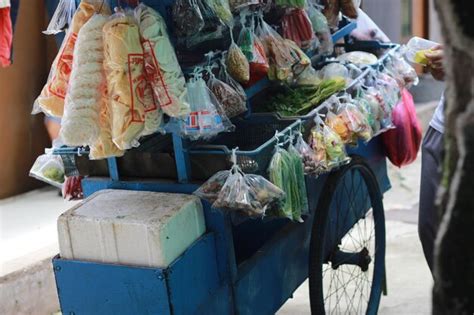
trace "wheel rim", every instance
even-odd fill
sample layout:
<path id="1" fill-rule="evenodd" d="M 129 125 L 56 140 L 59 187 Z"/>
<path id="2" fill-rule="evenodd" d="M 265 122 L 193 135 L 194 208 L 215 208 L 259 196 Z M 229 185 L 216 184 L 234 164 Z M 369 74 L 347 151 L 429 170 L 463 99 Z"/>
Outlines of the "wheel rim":
<path id="1" fill-rule="evenodd" d="M 310 269 L 310 287 L 312 314 L 376 314 L 380 299 L 384 269 L 385 241 L 385 231 L 383 205 L 377 182 L 372 172 L 365 163 L 357 161 L 332 176 L 327 182 L 325 189 L 326 197 L 318 206 L 319 214 L 313 225 L 314 232 L 312 242 Z"/>

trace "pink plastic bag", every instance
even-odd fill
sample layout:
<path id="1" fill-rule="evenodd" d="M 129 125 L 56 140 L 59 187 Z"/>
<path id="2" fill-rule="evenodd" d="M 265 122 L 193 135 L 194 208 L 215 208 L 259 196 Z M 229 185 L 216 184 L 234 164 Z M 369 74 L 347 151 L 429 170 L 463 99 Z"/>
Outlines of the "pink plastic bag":
<path id="1" fill-rule="evenodd" d="M 417 157 L 422 139 L 422 132 L 420 123 L 417 117 L 413 98 L 409 91 L 403 88 L 402 93 L 402 99 L 395 107 L 392 114 L 392 118 L 395 129 L 389 130 L 382 135 L 383 140 L 387 157 L 395 165 L 399 167 L 412 163 Z"/>

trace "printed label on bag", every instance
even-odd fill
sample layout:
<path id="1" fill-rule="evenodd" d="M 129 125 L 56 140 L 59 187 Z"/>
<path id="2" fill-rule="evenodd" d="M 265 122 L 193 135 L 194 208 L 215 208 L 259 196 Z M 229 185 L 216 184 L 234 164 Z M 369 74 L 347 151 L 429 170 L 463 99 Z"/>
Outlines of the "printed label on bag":
<path id="1" fill-rule="evenodd" d="M 162 107 L 166 107 L 172 104 L 172 100 L 162 72 L 158 61 L 155 55 L 154 48 L 153 50 L 154 44 L 150 40 L 145 40 L 143 44 L 145 63 L 145 71 L 149 82 L 153 90 L 154 96 L 158 103 Z"/>
<path id="2" fill-rule="evenodd" d="M 56 70 L 48 85 L 48 91 L 52 94 L 64 100 L 67 92 L 69 80 L 72 70 L 73 58 L 73 54 L 74 48 L 77 38 L 77 34 L 73 33 L 66 38 L 67 42 L 65 43 L 58 59 L 57 58 Z"/>
<path id="3" fill-rule="evenodd" d="M 199 112 L 191 112 L 188 116 L 186 122 L 186 127 L 185 125 L 186 131 L 187 132 L 194 132 L 199 131 Z"/>
<path id="4" fill-rule="evenodd" d="M 144 58 L 143 54 L 128 54 L 128 74 L 130 90 L 130 99 L 132 118 L 132 122 L 144 122 L 144 113 L 142 114 L 137 106 L 142 106 L 145 112 L 147 108 L 151 108 L 156 107 L 153 98 L 150 94 L 149 88 L 144 71 Z"/>

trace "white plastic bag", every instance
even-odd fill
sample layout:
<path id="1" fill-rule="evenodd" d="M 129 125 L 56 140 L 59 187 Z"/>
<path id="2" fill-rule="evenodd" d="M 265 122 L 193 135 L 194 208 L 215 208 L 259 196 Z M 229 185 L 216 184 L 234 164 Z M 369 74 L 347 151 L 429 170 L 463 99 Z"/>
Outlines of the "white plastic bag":
<path id="1" fill-rule="evenodd" d="M 30 176 L 54 186 L 61 188 L 63 184 L 65 179 L 65 172 L 63 163 L 60 156 L 56 155 L 48 154 L 44 154 L 39 156 L 36 160 L 29 173 Z"/>
<path id="2" fill-rule="evenodd" d="M 55 11 L 47 28 L 43 33 L 47 35 L 54 35 L 63 31 L 64 31 L 65 27 L 70 25 L 73 16 L 76 10 L 76 0 L 60 0 Z"/>

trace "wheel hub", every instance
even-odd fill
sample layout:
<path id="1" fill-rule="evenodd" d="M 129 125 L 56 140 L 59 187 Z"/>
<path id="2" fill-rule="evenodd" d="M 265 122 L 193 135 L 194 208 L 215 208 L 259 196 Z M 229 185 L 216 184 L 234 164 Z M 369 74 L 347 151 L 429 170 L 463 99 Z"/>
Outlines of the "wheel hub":
<path id="1" fill-rule="evenodd" d="M 350 252 L 340 251 L 339 245 L 332 254 L 329 259 L 332 269 L 336 270 L 342 265 L 355 265 L 360 267 L 363 272 L 368 271 L 370 263 L 373 262 L 369 252 L 365 246 L 360 252 Z"/>

